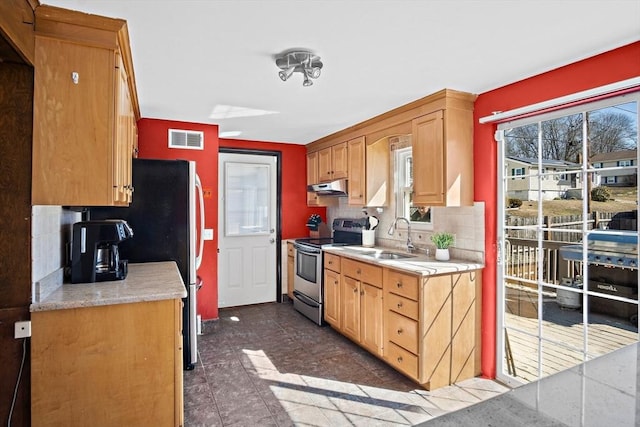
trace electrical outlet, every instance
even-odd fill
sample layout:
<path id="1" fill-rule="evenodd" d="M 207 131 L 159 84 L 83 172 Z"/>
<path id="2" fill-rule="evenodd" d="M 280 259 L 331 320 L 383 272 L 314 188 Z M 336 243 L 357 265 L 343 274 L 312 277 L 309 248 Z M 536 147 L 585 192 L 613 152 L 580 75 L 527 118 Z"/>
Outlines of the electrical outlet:
<path id="1" fill-rule="evenodd" d="M 31 322 L 29 321 L 19 321 L 15 323 L 14 334 L 14 338 L 18 339 L 20 338 L 24 338 L 31 337 Z"/>

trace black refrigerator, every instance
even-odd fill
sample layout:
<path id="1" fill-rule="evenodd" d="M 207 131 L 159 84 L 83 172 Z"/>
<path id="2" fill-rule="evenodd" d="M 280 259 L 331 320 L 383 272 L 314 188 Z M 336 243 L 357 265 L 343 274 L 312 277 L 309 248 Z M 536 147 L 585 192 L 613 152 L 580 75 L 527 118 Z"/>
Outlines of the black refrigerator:
<path id="1" fill-rule="evenodd" d="M 164 261 L 176 261 L 189 295 L 183 301 L 183 353 L 184 369 L 189 370 L 193 369 L 197 360 L 197 343 L 198 319 L 196 310 L 197 292 L 200 285 L 196 272 L 202 258 L 204 211 L 200 181 L 195 170 L 195 162 L 178 160 L 133 159 L 132 172 L 132 182 L 134 189 L 131 204 L 127 207 L 95 207 L 88 210 L 89 219 L 125 219 L 133 230 L 133 237 L 119 244 L 119 257 L 133 263 Z M 196 226 L 196 209 L 199 204 L 199 227 Z"/>

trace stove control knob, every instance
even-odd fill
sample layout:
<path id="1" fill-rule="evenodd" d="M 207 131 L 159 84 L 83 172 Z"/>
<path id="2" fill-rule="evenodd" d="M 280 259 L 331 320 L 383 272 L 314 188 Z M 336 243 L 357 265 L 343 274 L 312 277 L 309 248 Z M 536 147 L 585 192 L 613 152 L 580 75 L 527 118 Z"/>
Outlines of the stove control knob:
<path id="1" fill-rule="evenodd" d="M 624 260 L 621 258 L 619 258 L 617 262 L 618 265 L 624 265 Z"/>
<path id="2" fill-rule="evenodd" d="M 597 256 L 597 255 L 593 257 L 593 260 L 597 262 L 600 261 L 600 256 Z"/>
<path id="3" fill-rule="evenodd" d="M 609 257 L 608 256 L 605 260 L 605 262 L 611 264 L 613 263 L 611 258 Z"/>
<path id="4" fill-rule="evenodd" d="M 631 260 L 629 263 L 630 268 L 631 267 L 635 267 L 636 265 L 636 261 Z"/>

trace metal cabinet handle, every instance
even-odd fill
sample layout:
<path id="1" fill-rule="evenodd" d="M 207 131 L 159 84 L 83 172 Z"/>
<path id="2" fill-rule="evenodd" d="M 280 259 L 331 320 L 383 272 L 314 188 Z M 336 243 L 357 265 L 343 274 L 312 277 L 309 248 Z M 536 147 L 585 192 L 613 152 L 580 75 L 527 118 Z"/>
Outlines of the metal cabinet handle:
<path id="1" fill-rule="evenodd" d="M 398 362 L 401 363 L 403 362 L 403 360 L 402 356 L 399 356 L 397 359 Z"/>
<path id="2" fill-rule="evenodd" d="M 401 328 L 400 327 L 397 331 L 397 334 L 400 335 L 403 333 L 403 329 Z"/>
<path id="3" fill-rule="evenodd" d="M 364 291 L 362 289 L 360 292 L 360 295 L 364 295 Z"/>
<path id="4" fill-rule="evenodd" d="M 328 261 L 328 264 L 331 265 L 334 263 L 332 261 Z"/>
<path id="5" fill-rule="evenodd" d="M 361 270 L 359 269 L 358 268 L 356 272 L 359 276 L 361 274 Z"/>
<path id="6" fill-rule="evenodd" d="M 357 288 L 353 288 L 353 292 L 356 293 L 357 293 Z"/>
<path id="7" fill-rule="evenodd" d="M 398 303 L 397 304 L 397 308 L 400 308 L 404 305 L 402 304 L 404 303 L 400 302 Z"/>
<path id="8" fill-rule="evenodd" d="M 397 288 L 402 288 L 402 286 L 403 286 L 401 282 L 397 282 L 396 284 Z"/>

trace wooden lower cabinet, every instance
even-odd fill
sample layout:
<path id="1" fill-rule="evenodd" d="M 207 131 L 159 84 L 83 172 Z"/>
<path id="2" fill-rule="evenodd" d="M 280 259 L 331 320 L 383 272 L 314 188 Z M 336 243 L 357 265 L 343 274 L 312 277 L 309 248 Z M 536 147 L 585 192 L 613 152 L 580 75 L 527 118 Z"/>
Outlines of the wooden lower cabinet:
<path id="1" fill-rule="evenodd" d="M 32 328 L 31 347 L 32 424 L 38 426 L 61 425 L 69 426 L 89 424 L 93 426 L 134 425 L 183 426 L 183 378 L 181 320 L 182 316 L 182 301 L 178 299 L 36 312 L 31 313 Z"/>
<path id="2" fill-rule="evenodd" d="M 341 271 L 340 257 L 335 255 L 326 253 L 324 256 L 324 320 L 331 325 L 338 329 L 341 328 L 341 284 L 340 269 Z"/>
<path id="3" fill-rule="evenodd" d="M 382 270 L 384 270 L 380 267 L 346 258 L 342 258 L 340 262 L 341 267 L 340 284 L 340 326 L 336 328 L 343 334 L 378 356 L 382 356 L 383 330 Z"/>
<path id="4" fill-rule="evenodd" d="M 384 283 L 385 312 L 384 317 L 385 326 L 384 359 L 390 364 L 430 390 L 480 375 L 480 311 L 481 279 L 479 270 L 445 275 L 419 277 L 385 268 Z"/>
<path id="5" fill-rule="evenodd" d="M 287 294 L 290 299 L 293 300 L 294 283 L 295 271 L 295 252 L 294 243 L 290 242 L 287 242 Z"/>
<path id="6" fill-rule="evenodd" d="M 325 253 L 325 320 L 337 330 L 429 390 L 480 375 L 481 270 L 434 276 L 423 276 L 354 260 L 350 258 Z"/>

